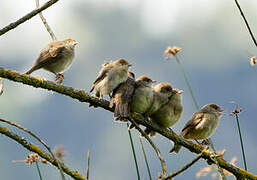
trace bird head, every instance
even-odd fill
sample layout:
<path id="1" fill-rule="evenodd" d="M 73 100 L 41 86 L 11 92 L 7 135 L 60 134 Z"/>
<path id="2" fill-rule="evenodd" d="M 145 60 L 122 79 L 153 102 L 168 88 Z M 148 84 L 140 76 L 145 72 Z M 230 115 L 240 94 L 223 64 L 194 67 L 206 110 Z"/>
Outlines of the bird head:
<path id="1" fill-rule="evenodd" d="M 153 80 L 147 76 L 139 76 L 141 77 L 137 78 L 136 82 L 138 83 L 136 84 L 143 85 L 148 87 L 152 87 L 152 84 L 156 82 L 157 81 Z"/>

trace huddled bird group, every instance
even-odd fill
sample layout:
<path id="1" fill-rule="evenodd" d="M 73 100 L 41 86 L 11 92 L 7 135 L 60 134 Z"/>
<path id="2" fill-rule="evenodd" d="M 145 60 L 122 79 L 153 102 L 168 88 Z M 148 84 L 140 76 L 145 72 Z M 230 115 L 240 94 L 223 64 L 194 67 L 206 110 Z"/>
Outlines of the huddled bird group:
<path id="1" fill-rule="evenodd" d="M 160 128 L 164 129 L 169 128 L 175 124 L 180 118 L 183 111 L 182 100 L 182 90 L 174 88 L 168 83 L 160 83 L 154 86 L 153 85 L 156 81 L 147 76 L 141 76 L 136 79 L 134 74 L 128 70 L 131 65 L 126 59 L 120 59 L 104 63 L 97 77 L 92 86 L 90 93 L 95 89 L 95 94 L 98 98 L 102 99 L 104 95 L 109 95 L 110 99 L 110 107 L 114 107 L 114 119 L 117 121 L 127 121 L 132 113 L 139 113 L 147 119 L 158 124 Z M 57 82 L 62 82 L 64 76 L 64 72 L 71 64 L 74 58 L 74 49 L 77 43 L 77 42 L 71 39 L 67 39 L 63 41 L 57 41 L 49 44 L 43 49 L 30 70 L 25 73 L 30 74 L 34 71 L 42 68 L 55 74 Z M 180 134 L 184 139 L 202 140 L 206 139 L 212 135 L 218 124 L 220 116 L 223 115 L 223 111 L 217 104 L 207 104 L 193 114 L 191 118 L 182 130 Z M 151 136 L 155 136 L 155 132 L 151 128 L 146 128 L 145 133 Z M 176 144 L 170 152 L 179 152 L 180 146 Z"/>

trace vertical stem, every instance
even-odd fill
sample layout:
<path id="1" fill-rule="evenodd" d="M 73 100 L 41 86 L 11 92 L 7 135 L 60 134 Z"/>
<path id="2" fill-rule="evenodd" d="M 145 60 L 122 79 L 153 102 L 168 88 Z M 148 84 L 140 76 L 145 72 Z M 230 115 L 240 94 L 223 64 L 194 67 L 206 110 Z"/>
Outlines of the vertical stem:
<path id="1" fill-rule="evenodd" d="M 237 123 L 238 130 L 240 138 L 241 147 L 243 158 L 245 170 L 247 171 L 247 166 L 246 159 L 245 155 L 243 142 L 240 128 L 239 119 L 238 114 L 235 114 Z"/>
<path id="2" fill-rule="evenodd" d="M 88 158 L 87 165 L 86 176 L 86 180 L 90 179 L 89 178 L 89 174 L 90 164 L 90 149 L 88 152 Z"/>
<path id="3" fill-rule="evenodd" d="M 175 54 L 175 58 L 178 64 L 184 79 L 187 87 L 189 91 L 191 96 L 196 109 L 197 111 L 199 108 L 199 107 L 195 98 L 193 94 L 192 88 L 191 87 L 187 78 L 183 67 L 181 63 L 180 62 L 180 61 L 176 55 Z"/>
<path id="4" fill-rule="evenodd" d="M 149 177 L 150 180 L 152 180 L 152 178 L 149 166 L 145 151 L 143 145 L 141 138 L 139 138 L 140 142 L 144 157 L 147 169 Z"/>
<path id="5" fill-rule="evenodd" d="M 133 141 L 131 133 L 129 129 L 129 125 L 127 122 L 127 127 L 130 141 L 133 155 L 136 168 L 137 175 L 137 179 L 140 180 L 140 176 L 138 166 L 137 160 L 134 147 Z"/>
<path id="6" fill-rule="evenodd" d="M 41 180 L 42 180 L 42 177 L 39 167 L 37 160 L 36 163 L 35 161 L 37 169 L 40 179 Z"/>

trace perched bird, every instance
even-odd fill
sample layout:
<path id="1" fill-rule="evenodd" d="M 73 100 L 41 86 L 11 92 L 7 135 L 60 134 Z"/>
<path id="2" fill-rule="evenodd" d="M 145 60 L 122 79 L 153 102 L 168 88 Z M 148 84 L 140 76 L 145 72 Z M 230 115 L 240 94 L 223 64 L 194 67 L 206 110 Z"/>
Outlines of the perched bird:
<path id="1" fill-rule="evenodd" d="M 110 107 L 112 107 L 115 101 L 114 119 L 117 120 L 123 121 L 127 121 L 126 117 L 127 118 L 128 116 L 129 118 L 130 110 L 129 104 L 132 98 L 132 96 L 134 92 L 136 82 L 135 81 L 135 77 L 134 73 L 130 72 L 128 72 L 128 77 L 126 81 L 125 82 L 120 84 L 113 92 L 110 104 Z"/>
<path id="2" fill-rule="evenodd" d="M 173 95 L 169 98 L 168 102 L 163 105 L 154 113 L 150 116 L 151 120 L 159 125 L 160 127 L 165 129 L 170 127 L 174 125 L 180 118 L 183 110 L 183 107 L 181 101 L 181 97 L 182 91 L 177 89 L 172 89 L 172 91 Z M 152 135 L 156 134 L 152 131 L 150 133 Z"/>
<path id="3" fill-rule="evenodd" d="M 2 95 L 3 91 L 3 81 L 1 77 L 0 78 L 0 97 Z"/>
<path id="4" fill-rule="evenodd" d="M 124 59 L 121 59 L 113 61 L 104 63 L 102 66 L 102 68 L 99 73 L 97 78 L 94 82 L 92 87 L 90 91 L 91 93 L 95 88 L 96 92 L 96 96 L 99 97 L 100 97 L 101 100 L 104 95 L 110 95 L 113 90 L 118 87 L 118 85 L 126 81 L 128 77 L 128 69 L 131 65 Z"/>
<path id="5" fill-rule="evenodd" d="M 216 129 L 219 122 L 219 120 L 220 116 L 224 115 L 223 110 L 218 105 L 214 104 L 208 104 L 204 106 L 201 109 L 194 113 L 190 120 L 186 123 L 185 127 L 182 129 L 181 136 L 186 139 L 201 140 L 206 139 L 212 135 Z M 173 148 L 170 152 L 174 152 L 178 153 L 181 147 L 180 145 L 175 144 Z"/>
<path id="6" fill-rule="evenodd" d="M 26 74 L 30 74 L 35 71 L 42 68 L 55 74 L 56 75 L 56 79 L 57 81 L 60 77 L 62 82 L 64 77 L 63 72 L 69 68 L 73 61 L 75 52 L 74 51 L 75 46 L 78 44 L 75 40 L 69 39 L 64 39 L 66 40 L 53 42 L 47 45 L 41 52 L 39 56 L 34 63 L 32 67 L 29 71 L 26 72 Z"/>
<path id="7" fill-rule="evenodd" d="M 153 88 L 154 95 L 153 96 L 153 101 L 150 107 L 145 114 L 145 117 L 151 117 L 151 115 L 152 115 L 161 108 L 164 104 L 168 103 L 169 99 L 173 94 L 171 85 L 167 83 L 162 83 L 155 85 Z M 146 134 L 150 134 L 151 136 L 155 135 L 153 134 L 155 133 L 151 134 L 152 130 L 148 128 L 146 128 L 145 131 Z"/>
<path id="8" fill-rule="evenodd" d="M 153 99 L 154 93 L 151 85 L 157 81 L 155 81 L 146 76 L 140 76 L 140 77 L 136 79 L 136 84 L 135 91 L 133 95 L 132 99 L 130 103 L 131 112 L 139 113 L 143 115 L 144 115 L 151 106 L 153 102 Z"/>

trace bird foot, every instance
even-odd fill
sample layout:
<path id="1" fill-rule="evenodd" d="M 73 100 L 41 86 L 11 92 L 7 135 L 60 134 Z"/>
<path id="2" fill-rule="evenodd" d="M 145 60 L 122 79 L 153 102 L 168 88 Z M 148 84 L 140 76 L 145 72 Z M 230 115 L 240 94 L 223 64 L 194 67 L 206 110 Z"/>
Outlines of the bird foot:
<path id="1" fill-rule="evenodd" d="M 64 77 L 64 73 L 60 73 L 56 74 L 56 77 L 55 82 L 59 84 L 62 84 Z"/>

